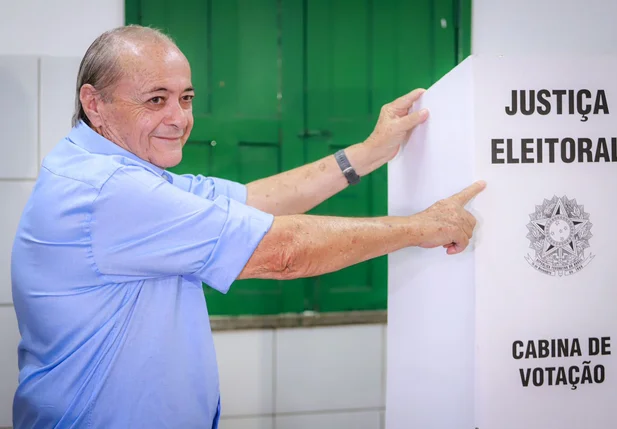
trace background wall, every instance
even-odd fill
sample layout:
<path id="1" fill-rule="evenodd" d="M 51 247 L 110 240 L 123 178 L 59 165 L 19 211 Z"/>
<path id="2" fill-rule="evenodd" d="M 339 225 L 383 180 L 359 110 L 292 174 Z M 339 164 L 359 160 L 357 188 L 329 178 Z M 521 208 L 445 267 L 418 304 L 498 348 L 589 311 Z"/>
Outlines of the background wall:
<path id="1" fill-rule="evenodd" d="M 0 0 L 0 55 L 41 55 L 64 56 L 81 56 L 95 37 L 104 31 L 124 23 L 124 0 L 21 0 L 17 1 L 5 0 Z"/>
<path id="2" fill-rule="evenodd" d="M 614 18 L 617 13 L 617 2 L 602 0 L 588 0 L 584 2 L 577 0 L 473 0 L 472 25 L 472 52 L 476 54 L 542 54 L 547 53 L 584 54 L 617 54 L 617 28 L 614 24 Z"/>
<path id="3" fill-rule="evenodd" d="M 40 162 L 51 146 L 68 131 L 73 102 L 74 78 L 79 60 L 89 43 L 101 32 L 124 23 L 124 0 L 0 0 L 0 110 L 0 128 L 3 132 L 0 142 L 0 197 L 3 201 L 0 217 L 0 427 L 11 425 L 11 405 L 17 377 L 16 349 L 19 339 L 10 293 L 10 249 L 16 225 L 37 173 Z M 227 332 L 216 333 L 215 338 L 220 366 L 225 420 L 221 429 L 347 428 L 374 429 L 382 426 L 385 363 L 384 354 L 386 337 L 383 325 Z M 596 0 L 581 2 L 573 0 L 475 0 L 473 12 L 473 52 L 478 53 L 546 53 L 550 52 L 613 53 L 617 50 L 617 30 L 612 21 L 617 12 L 617 4 Z"/>

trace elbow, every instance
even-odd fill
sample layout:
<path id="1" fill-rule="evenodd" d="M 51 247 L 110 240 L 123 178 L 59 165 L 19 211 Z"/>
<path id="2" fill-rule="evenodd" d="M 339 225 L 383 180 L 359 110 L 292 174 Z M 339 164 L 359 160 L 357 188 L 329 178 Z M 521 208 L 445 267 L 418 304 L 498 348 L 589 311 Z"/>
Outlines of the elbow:
<path id="1" fill-rule="evenodd" d="M 307 235 L 303 230 L 301 222 L 288 220 L 279 221 L 275 220 L 275 224 L 272 230 L 267 234 L 259 245 L 239 278 L 256 278 L 278 280 L 291 280 L 310 276 L 310 265 L 306 262 L 310 260 L 308 249 L 309 245 L 302 239 Z"/>
<path id="2" fill-rule="evenodd" d="M 288 240 L 282 240 L 280 243 L 280 247 L 274 256 L 273 264 L 271 268 L 275 279 L 280 280 L 290 280 L 307 277 L 309 274 L 305 263 L 306 259 L 303 247 L 292 235 Z"/>
<path id="3" fill-rule="evenodd" d="M 281 280 L 290 280 L 309 277 L 318 274 L 313 270 L 315 264 L 312 263 L 311 252 L 311 242 L 308 232 L 303 226 L 302 221 L 299 220 L 286 227 L 279 236 L 279 240 L 277 243 L 277 249 L 274 255 L 273 262 L 272 271 L 276 279 Z"/>

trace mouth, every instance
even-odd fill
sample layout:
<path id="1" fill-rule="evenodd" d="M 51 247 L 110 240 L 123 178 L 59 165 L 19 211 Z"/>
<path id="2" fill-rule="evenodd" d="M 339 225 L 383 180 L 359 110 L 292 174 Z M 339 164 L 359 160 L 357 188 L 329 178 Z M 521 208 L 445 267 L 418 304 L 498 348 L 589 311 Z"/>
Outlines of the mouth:
<path id="1" fill-rule="evenodd" d="M 172 141 L 180 140 L 182 137 L 183 136 L 173 137 L 168 137 L 154 136 L 155 138 L 163 140 Z"/>

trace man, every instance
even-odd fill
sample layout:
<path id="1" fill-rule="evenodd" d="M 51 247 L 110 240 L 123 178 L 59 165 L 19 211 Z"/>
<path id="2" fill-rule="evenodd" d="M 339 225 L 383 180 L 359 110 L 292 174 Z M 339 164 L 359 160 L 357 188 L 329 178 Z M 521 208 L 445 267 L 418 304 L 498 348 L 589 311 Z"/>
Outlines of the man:
<path id="1" fill-rule="evenodd" d="M 86 52 L 79 70 L 73 131 L 45 158 L 38 181 L 24 211 L 15 240 L 12 261 L 13 294 L 22 340 L 19 346 L 19 385 L 14 398 L 14 428 L 84 427 L 93 428 L 194 428 L 217 427 L 220 412 L 219 381 L 202 282 L 224 293 L 236 278 L 292 279 L 331 272 L 408 246 L 445 247 L 450 255 L 465 250 L 476 221 L 463 206 L 485 187 L 481 182 L 413 216 L 364 219 L 311 216 L 302 214 L 357 180 L 392 159 L 415 126 L 427 118 L 426 112 L 407 114 L 423 91 L 414 91 L 384 106 L 373 133 L 364 142 L 353 145 L 341 153 L 284 173 L 244 185 L 220 179 L 168 173 L 164 169 L 178 164 L 193 125 L 191 105 L 194 94 L 188 61 L 168 37 L 151 29 L 131 25 L 102 34 Z"/>

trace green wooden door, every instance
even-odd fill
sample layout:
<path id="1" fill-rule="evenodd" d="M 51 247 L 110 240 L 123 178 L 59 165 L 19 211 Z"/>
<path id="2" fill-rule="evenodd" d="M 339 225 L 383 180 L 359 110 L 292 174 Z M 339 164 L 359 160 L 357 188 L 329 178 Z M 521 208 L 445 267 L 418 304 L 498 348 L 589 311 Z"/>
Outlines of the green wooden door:
<path id="1" fill-rule="evenodd" d="M 153 26 L 164 30 L 174 38 L 191 63 L 196 94 L 194 105 L 195 128 L 185 148 L 182 163 L 171 171 L 221 177 L 246 183 L 333 154 L 336 150 L 361 141 L 370 134 L 383 104 L 417 87 L 427 87 L 452 68 L 461 57 L 454 18 L 461 13 L 456 1 L 428 0 L 126 0 L 126 22 Z M 387 300 L 387 273 L 386 256 L 332 274 L 289 282 L 252 280 L 236 281 L 226 296 L 204 286 L 211 314 L 275 314 L 289 312 L 385 309 Z M 387 214 L 386 166 L 314 209 L 311 213 L 346 216 L 378 216 Z"/>
<path id="2" fill-rule="evenodd" d="M 366 139 L 373 129 L 382 105 L 417 87 L 427 87 L 455 65 L 454 27 L 451 22 L 453 2 L 420 0 L 416 1 L 393 0 L 389 1 L 369 0 L 353 2 L 353 9 L 348 0 L 311 0 L 307 2 L 306 127 L 309 132 L 305 140 L 307 161 L 312 161 L 333 153 L 337 150 Z M 385 256 L 333 273 L 313 278 L 306 287 L 313 307 L 317 311 L 361 310 L 386 308 L 387 294 L 387 262 Z M 385 166 L 362 180 L 360 184 L 346 189 L 317 208 L 313 213 L 357 217 L 387 215 L 387 171 Z"/>

